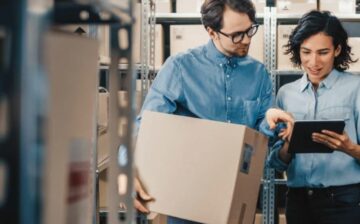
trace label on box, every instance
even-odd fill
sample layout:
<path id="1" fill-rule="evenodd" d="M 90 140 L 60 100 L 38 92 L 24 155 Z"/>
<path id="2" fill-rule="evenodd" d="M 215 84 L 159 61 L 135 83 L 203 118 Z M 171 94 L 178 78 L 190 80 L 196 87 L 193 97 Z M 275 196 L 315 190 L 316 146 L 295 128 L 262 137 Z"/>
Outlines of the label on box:
<path id="1" fill-rule="evenodd" d="M 242 173 L 249 174 L 249 173 L 253 151 L 254 151 L 252 146 L 248 144 L 245 143 L 242 152 L 242 156 L 240 164 L 240 170 Z"/>
<path id="2" fill-rule="evenodd" d="M 70 158 L 68 182 L 68 192 L 67 201 L 68 205 L 67 216 L 67 224 L 82 224 L 88 223 L 88 218 L 90 217 L 91 201 L 90 193 L 91 189 L 90 189 L 92 181 L 90 177 L 91 173 L 91 152 L 90 154 L 91 144 L 85 139 L 75 139 L 71 142 L 70 149 Z"/>

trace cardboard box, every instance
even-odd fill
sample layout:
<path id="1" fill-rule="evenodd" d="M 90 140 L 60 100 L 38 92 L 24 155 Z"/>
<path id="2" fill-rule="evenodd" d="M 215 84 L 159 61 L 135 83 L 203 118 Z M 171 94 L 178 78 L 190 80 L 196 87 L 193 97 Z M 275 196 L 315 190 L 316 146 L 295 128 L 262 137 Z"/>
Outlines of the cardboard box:
<path id="1" fill-rule="evenodd" d="M 263 214 L 259 213 L 256 213 L 254 224 L 263 224 Z M 279 220 L 278 224 L 286 224 L 286 219 L 285 214 L 281 213 L 279 215 Z"/>
<path id="2" fill-rule="evenodd" d="M 178 25 L 174 26 L 170 26 L 170 51 L 171 55 L 174 55 L 180 52 L 183 52 L 191 48 L 197 47 L 201 45 L 206 44 L 209 40 L 210 38 L 208 34 L 203 25 Z"/>
<path id="3" fill-rule="evenodd" d="M 204 0 L 177 0 L 176 3 L 176 12 L 179 13 L 200 13 L 202 4 L 203 4 Z"/>
<path id="4" fill-rule="evenodd" d="M 319 5 L 320 10 L 324 10 L 329 11 L 336 14 L 355 14 L 356 12 L 356 1 L 354 0 L 320 0 Z"/>
<path id="5" fill-rule="evenodd" d="M 315 0 L 278 0 L 277 3 L 277 13 L 284 14 L 297 14 L 302 15 L 307 12 L 312 10 L 316 10 L 317 8 L 317 1 Z"/>
<path id="6" fill-rule="evenodd" d="M 157 13 L 170 13 L 171 11 L 171 0 L 156 0 L 156 9 L 155 9 Z"/>
<path id="7" fill-rule="evenodd" d="M 147 216 L 147 218 L 148 224 L 167 224 L 167 217 L 164 215 L 152 212 Z"/>
<path id="8" fill-rule="evenodd" d="M 260 25 L 257 32 L 252 38 L 249 50 L 249 55 L 258 60 L 261 62 L 264 62 L 264 32 L 263 27 L 264 26 Z"/>
<path id="9" fill-rule="evenodd" d="M 178 25 L 170 27 L 171 32 L 170 36 L 171 40 L 170 42 L 171 56 L 181 52 L 185 52 L 187 50 L 207 43 L 210 39 L 209 35 L 202 25 Z M 255 36 L 252 37 L 252 39 L 249 51 L 249 55 L 253 57 L 263 63 L 263 50 L 264 46 L 263 41 L 264 35 L 263 30 L 263 26 L 259 26 L 259 28 Z"/>
<path id="10" fill-rule="evenodd" d="M 255 7 L 256 11 L 256 13 L 264 13 L 264 9 L 266 6 L 266 0 L 252 0 L 253 3 Z"/>
<path id="11" fill-rule="evenodd" d="M 204 223 L 239 223 L 248 224 L 254 221 L 257 200 L 267 147 L 267 138 L 255 131 L 240 125 L 226 123 L 147 111 L 143 115 L 141 126 L 139 131 L 135 156 L 140 177 L 149 194 L 155 198 L 155 202 L 149 204 L 150 211 Z"/>
<path id="12" fill-rule="evenodd" d="M 278 70 L 301 70 L 298 68 L 294 67 L 291 61 L 290 60 L 290 55 L 287 55 L 283 52 L 287 49 L 283 47 L 288 43 L 289 37 L 292 31 L 296 26 L 297 25 L 279 25 L 278 28 L 278 33 L 277 52 L 277 66 Z"/>
<path id="13" fill-rule="evenodd" d="M 58 32 L 49 32 L 44 38 L 44 51 L 45 69 L 48 79 L 48 113 L 46 123 L 46 139 L 45 144 L 46 151 L 44 159 L 44 176 L 42 197 L 43 201 L 43 215 L 42 219 L 44 223 L 61 224 L 65 223 L 72 224 L 91 223 L 93 218 L 94 198 L 94 186 L 95 166 L 94 155 L 96 131 L 96 108 L 98 77 L 98 41 L 76 35 Z"/>
<path id="14" fill-rule="evenodd" d="M 352 53 L 353 53 L 352 57 L 354 60 L 358 59 L 358 61 L 354 63 L 350 64 L 350 66 L 349 71 L 360 72 L 360 47 L 359 49 L 360 43 L 360 38 L 358 37 L 350 37 L 348 41 L 348 43 L 351 48 Z"/>

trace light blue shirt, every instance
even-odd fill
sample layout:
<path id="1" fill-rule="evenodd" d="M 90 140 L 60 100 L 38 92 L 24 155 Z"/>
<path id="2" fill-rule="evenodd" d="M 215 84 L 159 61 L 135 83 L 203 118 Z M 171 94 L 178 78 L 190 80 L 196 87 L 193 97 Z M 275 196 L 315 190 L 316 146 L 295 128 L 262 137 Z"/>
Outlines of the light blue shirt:
<path id="1" fill-rule="evenodd" d="M 242 57 L 227 57 L 219 51 L 217 49 L 211 39 L 207 44 L 187 51 L 171 57 L 167 59 L 162 68 L 157 75 L 146 97 L 141 111 L 148 110 L 200 118 L 219 121 L 243 124 L 256 129 L 263 118 L 266 111 L 271 105 L 272 101 L 272 86 L 270 78 L 263 64 L 248 56 Z M 138 123 L 142 117 L 139 115 Z"/>
<path id="2" fill-rule="evenodd" d="M 315 93 L 305 73 L 301 79 L 283 86 L 278 93 L 276 103 L 278 107 L 293 114 L 296 120 L 316 120 L 339 119 L 345 119 L 345 130 L 353 142 L 359 144 L 360 140 L 360 77 L 344 72 L 340 72 L 334 69 L 320 84 Z M 351 156 L 340 151 L 335 151 L 332 153 L 323 153 L 295 154 L 288 166 L 279 159 L 279 151 L 282 146 L 281 142 L 277 142 L 274 146 L 268 158 L 268 165 L 282 171 L 287 171 L 288 182 L 288 186 L 293 187 L 321 187 L 336 186 L 360 183 L 360 164 L 358 160 Z"/>

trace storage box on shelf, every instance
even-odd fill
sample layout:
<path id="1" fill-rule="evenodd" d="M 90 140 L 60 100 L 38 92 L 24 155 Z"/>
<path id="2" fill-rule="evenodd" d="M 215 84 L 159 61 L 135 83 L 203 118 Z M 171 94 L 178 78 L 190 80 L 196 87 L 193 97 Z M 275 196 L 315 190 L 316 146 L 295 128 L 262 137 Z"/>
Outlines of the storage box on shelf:
<path id="1" fill-rule="evenodd" d="M 176 3 L 176 13 L 200 13 L 201 7 L 202 3 L 203 5 L 204 0 L 177 0 Z"/>
<path id="2" fill-rule="evenodd" d="M 171 26 L 170 29 L 170 49 L 171 55 L 174 55 L 180 52 L 183 52 L 190 48 L 196 47 L 205 44 L 209 41 L 210 38 L 208 34 L 203 25 L 177 25 L 175 26 Z"/>
<path id="3" fill-rule="evenodd" d="M 356 1 L 354 0 L 320 0 L 319 5 L 319 9 L 322 10 L 326 10 L 336 14 L 355 14 L 356 12 Z"/>
<path id="4" fill-rule="evenodd" d="M 282 14 L 303 14 L 311 10 L 316 10 L 317 8 L 317 1 L 315 0 L 279 0 L 276 2 L 277 6 L 277 13 Z"/>
<path id="5" fill-rule="evenodd" d="M 287 55 L 283 52 L 287 49 L 283 47 L 288 43 L 289 37 L 289 36 L 296 25 L 279 25 L 277 29 L 278 29 L 278 33 L 277 52 L 277 69 L 280 70 L 301 70 L 298 68 L 294 67 L 291 61 L 290 60 L 290 55 Z"/>
<path id="6" fill-rule="evenodd" d="M 44 195 L 43 199 L 44 207 L 43 216 L 44 223 L 92 223 L 92 213 L 94 204 L 93 195 L 93 181 L 95 166 L 93 156 L 96 132 L 96 96 L 98 77 L 98 66 L 97 61 L 98 41 L 70 34 L 57 32 L 50 32 L 45 36 L 44 45 L 44 54 L 46 74 L 48 74 L 49 84 L 49 95 L 47 99 L 49 103 L 46 139 L 46 148 L 43 184 Z"/>

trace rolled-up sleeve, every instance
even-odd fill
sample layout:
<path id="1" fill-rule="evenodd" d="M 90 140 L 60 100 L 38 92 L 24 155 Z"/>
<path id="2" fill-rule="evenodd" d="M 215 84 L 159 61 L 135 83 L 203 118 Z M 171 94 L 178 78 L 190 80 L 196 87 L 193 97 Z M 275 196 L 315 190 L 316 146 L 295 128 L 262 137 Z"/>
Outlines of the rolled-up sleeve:
<path id="1" fill-rule="evenodd" d="M 181 101 L 182 93 L 182 84 L 181 73 L 175 57 L 169 57 L 166 61 L 162 68 L 157 75 L 146 97 L 140 113 L 137 117 L 136 122 L 137 129 L 139 127 L 141 119 L 142 113 L 146 110 L 161 112 L 166 113 L 173 113 L 177 108 L 177 102 Z"/>
<path id="2" fill-rule="evenodd" d="M 288 167 L 288 164 L 287 164 L 281 160 L 279 155 L 280 151 L 284 144 L 284 141 L 282 140 L 278 140 L 271 147 L 269 155 L 267 159 L 267 166 L 275 169 L 282 172 L 282 171 L 286 171 Z"/>

